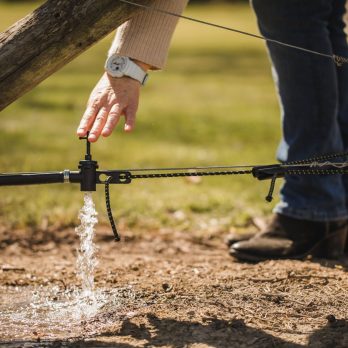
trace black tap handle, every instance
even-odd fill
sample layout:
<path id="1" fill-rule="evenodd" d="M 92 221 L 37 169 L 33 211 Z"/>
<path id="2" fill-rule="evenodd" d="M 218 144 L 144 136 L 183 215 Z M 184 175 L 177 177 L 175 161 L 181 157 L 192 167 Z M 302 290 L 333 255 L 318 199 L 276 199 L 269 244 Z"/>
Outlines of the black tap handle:
<path id="1" fill-rule="evenodd" d="M 89 134 L 90 132 L 88 131 L 85 137 L 79 137 L 80 140 L 86 140 L 86 149 L 85 160 L 90 161 L 92 160 L 91 149 L 91 144 L 88 139 Z"/>

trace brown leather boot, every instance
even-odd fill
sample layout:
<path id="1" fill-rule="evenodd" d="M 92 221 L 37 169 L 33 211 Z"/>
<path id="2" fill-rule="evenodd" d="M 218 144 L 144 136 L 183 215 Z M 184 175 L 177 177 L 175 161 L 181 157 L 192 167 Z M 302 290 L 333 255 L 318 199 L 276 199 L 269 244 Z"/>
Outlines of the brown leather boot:
<path id="1" fill-rule="evenodd" d="M 230 248 L 230 254 L 241 260 L 256 262 L 271 259 L 302 259 L 310 255 L 316 257 L 336 259 L 343 256 L 346 243 L 348 227 L 348 222 L 346 219 L 337 221 L 319 222 L 297 219 L 280 214 L 276 214 L 273 220 L 265 231 L 258 234 L 248 240 L 235 243 Z"/>

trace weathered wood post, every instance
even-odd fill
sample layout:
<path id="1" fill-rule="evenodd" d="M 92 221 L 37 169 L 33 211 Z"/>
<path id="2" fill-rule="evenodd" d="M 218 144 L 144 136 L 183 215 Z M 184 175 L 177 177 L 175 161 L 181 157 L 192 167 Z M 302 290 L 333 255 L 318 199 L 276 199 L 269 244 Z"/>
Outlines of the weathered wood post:
<path id="1" fill-rule="evenodd" d="M 0 111 L 6 107 L 77 56 L 141 10 L 137 7 L 122 2 L 118 0 L 49 0 L 27 16 L 13 25 L 0 35 Z M 136 0 L 142 4 L 149 4 L 152 0 Z"/>

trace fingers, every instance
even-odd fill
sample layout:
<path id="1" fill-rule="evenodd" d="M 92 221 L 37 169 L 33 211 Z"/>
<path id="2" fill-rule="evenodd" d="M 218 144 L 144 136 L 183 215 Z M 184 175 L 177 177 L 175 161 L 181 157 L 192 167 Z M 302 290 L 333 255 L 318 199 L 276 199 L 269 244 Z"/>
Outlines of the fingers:
<path id="1" fill-rule="evenodd" d="M 113 105 L 110 111 L 108 116 L 107 121 L 102 131 L 102 136 L 106 137 L 110 135 L 115 127 L 117 125 L 122 114 L 122 110 L 119 104 L 114 104 L 116 105 Z"/>
<path id="2" fill-rule="evenodd" d="M 99 106 L 97 102 L 94 102 L 94 103 L 88 106 L 81 120 L 77 130 L 77 135 L 81 137 L 86 136 L 88 130 L 90 129 L 99 110 Z"/>
<path id="3" fill-rule="evenodd" d="M 109 113 L 109 109 L 105 107 L 101 107 L 101 108 L 98 113 L 96 118 L 95 119 L 93 126 L 89 134 L 88 139 L 91 142 L 93 142 L 97 141 L 106 122 L 107 121 L 107 117 Z"/>
<path id="4" fill-rule="evenodd" d="M 136 115 L 136 108 L 131 106 L 128 107 L 125 112 L 123 110 L 119 104 L 114 104 L 109 110 L 110 106 L 102 106 L 99 110 L 98 104 L 96 103 L 88 107 L 83 117 L 77 130 L 77 135 L 81 137 L 86 135 L 88 130 L 90 130 L 88 139 L 91 143 L 97 141 L 100 135 L 106 137 L 110 135 L 119 121 L 122 114 L 123 114 L 124 112 L 126 121 L 124 129 L 126 132 L 130 132 L 134 129 L 135 125 Z"/>
<path id="5" fill-rule="evenodd" d="M 137 108 L 138 108 L 140 85 L 138 81 L 127 78 L 112 79 L 105 73 L 93 91 L 90 97 L 90 102 L 81 120 L 76 134 L 81 137 L 86 135 L 88 131 L 90 131 L 88 139 L 92 142 L 96 142 L 101 135 L 106 137 L 111 134 L 119 121 L 121 116 L 124 115 L 126 119 L 124 130 L 128 133 L 134 129 Z"/>

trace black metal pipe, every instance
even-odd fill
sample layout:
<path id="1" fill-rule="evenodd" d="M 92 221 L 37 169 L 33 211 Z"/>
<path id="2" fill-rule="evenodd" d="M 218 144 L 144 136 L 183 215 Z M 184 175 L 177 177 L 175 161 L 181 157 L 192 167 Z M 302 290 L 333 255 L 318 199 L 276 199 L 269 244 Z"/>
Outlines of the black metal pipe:
<path id="1" fill-rule="evenodd" d="M 48 184 L 57 183 L 64 183 L 64 172 L 49 172 L 47 173 L 22 173 L 4 174 L 0 174 L 0 186 L 23 185 Z"/>
<path id="2" fill-rule="evenodd" d="M 21 173 L 12 173 L 0 174 L 0 186 L 6 186 L 29 185 L 46 184 L 65 183 L 63 182 L 80 183 L 81 181 L 81 176 L 79 172 L 72 172 L 68 171 L 54 172 L 43 172 Z"/>

